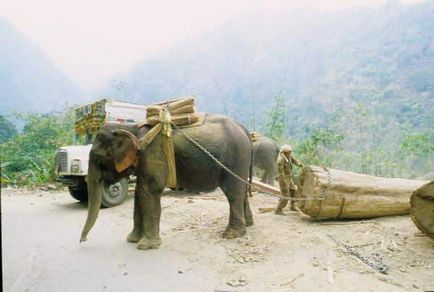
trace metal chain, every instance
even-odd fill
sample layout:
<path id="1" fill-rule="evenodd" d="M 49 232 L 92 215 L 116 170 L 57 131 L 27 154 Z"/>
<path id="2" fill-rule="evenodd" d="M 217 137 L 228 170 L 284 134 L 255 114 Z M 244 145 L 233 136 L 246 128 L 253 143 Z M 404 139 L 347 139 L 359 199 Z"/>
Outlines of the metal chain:
<path id="1" fill-rule="evenodd" d="M 327 178 L 327 183 L 325 187 L 322 190 L 320 198 L 322 200 L 326 199 L 326 196 L 330 187 L 331 183 L 332 183 L 330 170 L 327 168 L 323 166 L 323 168 L 327 173 L 328 177 Z"/>
<path id="2" fill-rule="evenodd" d="M 186 133 L 178 126 L 174 123 L 171 124 L 178 130 L 189 140 L 194 144 L 200 149 L 204 152 L 213 160 L 224 169 L 239 180 L 248 185 L 249 186 L 253 186 L 249 182 L 239 176 L 231 170 L 221 162 L 214 156 L 205 148 L 190 136 Z"/>
<path id="3" fill-rule="evenodd" d="M 375 257 L 371 257 L 365 256 L 361 254 L 353 247 L 351 247 L 339 241 L 329 234 L 326 235 L 333 240 L 338 246 L 341 246 L 345 248 L 347 252 L 356 257 L 361 261 L 381 273 L 386 274 L 389 268 L 389 266 L 383 263 L 381 258 L 378 258 L 377 254 L 373 254 L 374 256 Z"/>
<path id="4" fill-rule="evenodd" d="M 212 154 L 198 142 L 182 130 L 179 126 L 172 122 L 172 126 L 178 130 L 191 142 L 195 145 L 206 154 L 215 162 L 225 170 L 239 180 L 248 186 L 252 187 L 256 187 L 254 185 L 239 176 L 231 170 L 221 162 Z M 322 196 L 318 198 L 295 198 L 279 195 L 268 193 L 267 194 L 275 197 L 285 199 L 291 201 L 307 201 L 324 200 L 325 198 L 325 194 L 324 189 L 322 195 Z M 331 183 L 331 179 L 330 172 L 327 170 L 329 176 L 329 180 L 326 189 L 328 190 L 329 187 Z"/>

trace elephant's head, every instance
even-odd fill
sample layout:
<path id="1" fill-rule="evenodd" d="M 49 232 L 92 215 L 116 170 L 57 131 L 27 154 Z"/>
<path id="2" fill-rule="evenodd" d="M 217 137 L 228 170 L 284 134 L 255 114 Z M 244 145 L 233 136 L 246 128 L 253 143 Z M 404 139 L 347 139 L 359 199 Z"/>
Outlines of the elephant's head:
<path id="1" fill-rule="evenodd" d="M 97 218 L 101 204 L 103 183 L 110 185 L 129 175 L 138 161 L 139 149 L 139 142 L 135 135 L 129 131 L 122 129 L 113 129 L 109 127 L 104 127 L 97 134 L 90 153 L 87 184 L 88 186 L 88 213 L 86 222 L 82 232 L 80 241 L 86 241 L 87 234 L 93 226 Z"/>

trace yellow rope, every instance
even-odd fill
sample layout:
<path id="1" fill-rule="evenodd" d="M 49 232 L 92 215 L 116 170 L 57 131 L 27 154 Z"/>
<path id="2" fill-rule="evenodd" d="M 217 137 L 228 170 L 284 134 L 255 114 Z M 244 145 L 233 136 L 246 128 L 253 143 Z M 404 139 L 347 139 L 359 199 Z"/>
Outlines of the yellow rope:
<path id="1" fill-rule="evenodd" d="M 143 137 L 139 140 L 141 150 L 146 149 L 152 142 L 159 133 L 161 133 L 163 141 L 162 150 L 165 155 L 167 163 L 168 169 L 168 174 L 166 186 L 174 188 L 177 187 L 176 167 L 175 158 L 174 144 L 173 140 L 171 124 L 171 117 L 170 113 L 167 108 L 162 108 L 159 114 L 159 123 L 157 124 Z"/>

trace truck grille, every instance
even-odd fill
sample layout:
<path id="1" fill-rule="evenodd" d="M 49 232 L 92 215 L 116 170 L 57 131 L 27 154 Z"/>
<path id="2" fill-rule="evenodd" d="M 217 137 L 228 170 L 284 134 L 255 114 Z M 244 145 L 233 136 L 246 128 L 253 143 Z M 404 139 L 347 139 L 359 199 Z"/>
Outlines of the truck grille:
<path id="1" fill-rule="evenodd" d="M 55 158 L 55 170 L 57 173 L 62 172 L 67 172 L 67 152 L 65 151 L 60 150 L 56 153 Z"/>

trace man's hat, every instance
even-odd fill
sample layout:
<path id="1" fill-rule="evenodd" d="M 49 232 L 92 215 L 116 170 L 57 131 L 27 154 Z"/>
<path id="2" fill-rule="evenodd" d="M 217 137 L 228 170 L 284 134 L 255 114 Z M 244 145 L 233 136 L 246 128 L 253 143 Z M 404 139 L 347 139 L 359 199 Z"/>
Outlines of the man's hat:
<path id="1" fill-rule="evenodd" d="M 292 152 L 292 147 L 290 145 L 286 144 L 285 144 L 281 146 L 280 151 L 283 152 Z"/>

